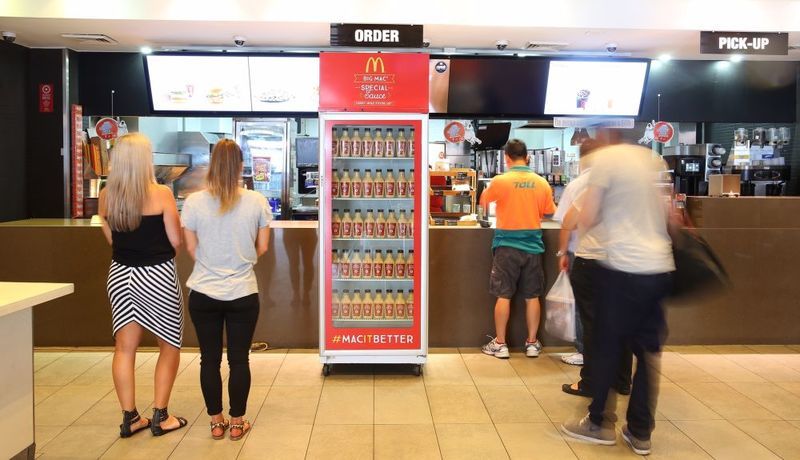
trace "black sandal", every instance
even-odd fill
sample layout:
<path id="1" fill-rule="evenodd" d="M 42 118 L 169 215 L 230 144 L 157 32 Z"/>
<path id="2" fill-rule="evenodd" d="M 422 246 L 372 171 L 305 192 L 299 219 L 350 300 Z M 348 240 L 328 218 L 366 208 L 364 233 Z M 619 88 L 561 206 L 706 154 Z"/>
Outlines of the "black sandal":
<path id="1" fill-rule="evenodd" d="M 120 426 L 120 438 L 128 438 L 139 432 L 151 427 L 151 422 L 149 419 L 147 425 L 141 427 L 135 430 L 131 430 L 131 425 L 138 423 L 141 419 L 140 415 L 135 407 L 132 411 L 123 411 L 123 422 Z"/>
<path id="2" fill-rule="evenodd" d="M 153 408 L 153 416 L 150 428 L 153 436 L 161 436 L 165 434 L 182 428 L 188 425 L 188 421 L 182 417 L 174 417 L 179 421 L 179 426 L 173 428 L 163 429 L 160 424 L 169 418 L 167 407 L 163 408 Z"/>

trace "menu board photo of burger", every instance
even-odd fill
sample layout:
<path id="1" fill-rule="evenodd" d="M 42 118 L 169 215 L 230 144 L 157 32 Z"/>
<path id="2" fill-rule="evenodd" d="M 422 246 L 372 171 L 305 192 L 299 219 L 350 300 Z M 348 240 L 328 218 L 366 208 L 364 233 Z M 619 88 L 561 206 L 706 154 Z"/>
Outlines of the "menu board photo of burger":
<path id="1" fill-rule="evenodd" d="M 252 103 L 253 111 L 260 112 L 317 112 L 319 105 L 319 57 L 286 57 L 252 56 L 250 60 L 250 74 L 252 93 Z"/>
<path id="2" fill-rule="evenodd" d="M 146 58 L 152 102 L 154 111 L 184 112 L 189 111 L 218 112 L 251 112 L 251 100 L 248 61 L 246 57 L 172 55 L 151 55 Z"/>

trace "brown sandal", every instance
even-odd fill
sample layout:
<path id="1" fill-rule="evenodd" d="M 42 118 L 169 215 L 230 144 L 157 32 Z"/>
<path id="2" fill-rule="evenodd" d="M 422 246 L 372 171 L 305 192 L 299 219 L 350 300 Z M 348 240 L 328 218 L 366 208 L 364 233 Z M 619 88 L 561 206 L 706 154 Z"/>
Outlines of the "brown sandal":
<path id="1" fill-rule="evenodd" d="M 223 421 L 215 423 L 210 421 L 210 427 L 212 438 L 216 440 L 222 440 L 225 436 L 225 431 L 229 428 L 230 424 L 228 420 L 223 419 Z M 219 429 L 217 428 L 222 428 L 222 433 L 218 436 L 213 434 L 215 429 Z"/>
<path id="2" fill-rule="evenodd" d="M 239 424 L 230 424 L 230 439 L 233 441 L 237 441 L 243 438 L 250 430 L 252 426 L 249 421 L 245 420 L 241 420 L 243 421 Z M 233 432 L 234 429 L 241 430 L 241 434 L 237 436 L 234 435 Z"/>

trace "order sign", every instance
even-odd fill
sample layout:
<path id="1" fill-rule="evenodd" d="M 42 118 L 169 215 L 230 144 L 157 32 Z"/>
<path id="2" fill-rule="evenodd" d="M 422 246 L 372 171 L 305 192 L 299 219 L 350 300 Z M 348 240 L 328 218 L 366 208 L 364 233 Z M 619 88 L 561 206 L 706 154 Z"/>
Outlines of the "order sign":
<path id="1" fill-rule="evenodd" d="M 320 111 L 405 112 L 428 113 L 428 100 L 429 60 L 427 55 L 414 53 L 342 53 L 322 52 L 320 56 Z"/>

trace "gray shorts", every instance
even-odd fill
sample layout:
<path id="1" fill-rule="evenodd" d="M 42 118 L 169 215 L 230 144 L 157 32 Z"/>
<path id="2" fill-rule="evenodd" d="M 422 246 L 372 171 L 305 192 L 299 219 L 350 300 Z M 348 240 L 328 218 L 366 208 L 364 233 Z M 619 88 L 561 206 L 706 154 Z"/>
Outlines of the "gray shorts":
<path id="1" fill-rule="evenodd" d="M 489 291 L 495 297 L 511 299 L 517 292 L 525 299 L 532 299 L 541 297 L 544 285 L 544 277 L 542 265 L 542 255 L 528 253 L 524 251 L 509 247 L 499 246 L 494 251 Z"/>

